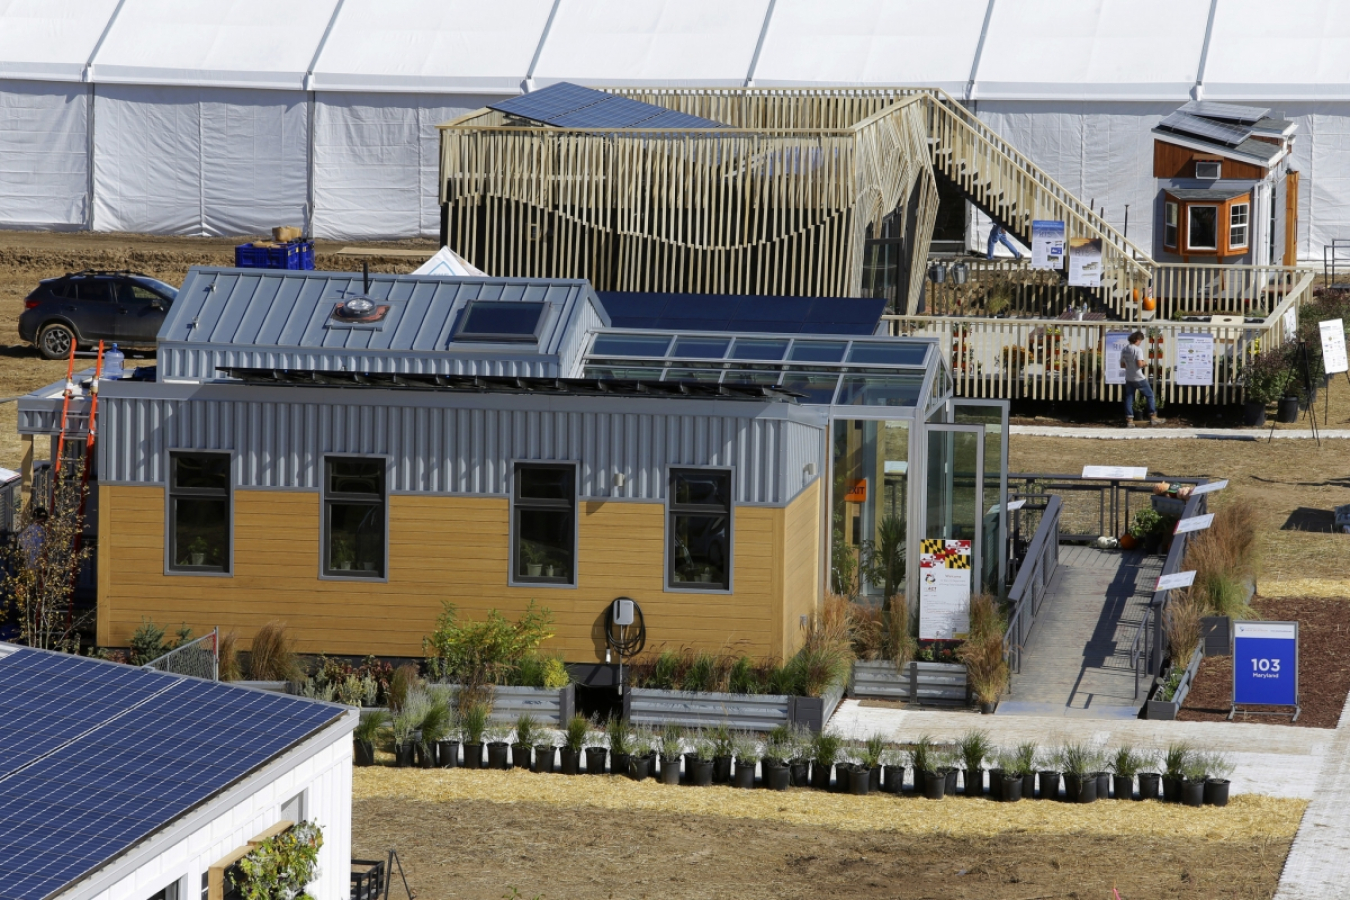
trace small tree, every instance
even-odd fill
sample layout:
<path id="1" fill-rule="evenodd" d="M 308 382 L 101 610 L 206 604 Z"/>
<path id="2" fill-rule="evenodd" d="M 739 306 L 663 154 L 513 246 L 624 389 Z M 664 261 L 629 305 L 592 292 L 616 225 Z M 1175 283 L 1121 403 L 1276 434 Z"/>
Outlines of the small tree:
<path id="1" fill-rule="evenodd" d="M 461 685 L 459 704 L 480 703 L 489 705 L 492 685 L 503 684 L 517 671 L 522 660 L 535 653 L 541 644 L 551 636 L 552 614 L 547 608 L 537 607 L 533 600 L 514 624 L 498 610 L 491 610 L 484 622 L 459 621 L 455 605 L 446 602 L 432 634 L 423 639 L 428 671 L 434 679 L 453 681 Z"/>

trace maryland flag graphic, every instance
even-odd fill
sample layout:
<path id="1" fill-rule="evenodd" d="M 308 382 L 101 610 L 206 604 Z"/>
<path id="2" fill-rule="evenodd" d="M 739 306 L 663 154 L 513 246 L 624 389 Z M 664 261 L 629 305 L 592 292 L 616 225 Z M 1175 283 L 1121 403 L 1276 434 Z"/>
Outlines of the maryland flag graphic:
<path id="1" fill-rule="evenodd" d="M 965 540 L 922 539 L 921 546 L 920 567 L 925 568 L 940 567 L 969 570 L 971 566 L 971 541 Z"/>

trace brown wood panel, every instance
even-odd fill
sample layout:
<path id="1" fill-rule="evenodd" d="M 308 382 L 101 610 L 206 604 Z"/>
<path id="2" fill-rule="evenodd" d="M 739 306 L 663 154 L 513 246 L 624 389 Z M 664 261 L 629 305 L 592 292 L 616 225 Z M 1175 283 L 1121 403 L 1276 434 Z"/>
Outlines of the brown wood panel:
<path id="1" fill-rule="evenodd" d="M 733 594 L 665 591 L 664 586 L 665 507 L 657 503 L 586 503 L 580 511 L 577 587 L 508 586 L 509 505 L 507 499 L 397 495 L 390 498 L 388 583 L 319 579 L 320 496 L 315 492 L 236 491 L 234 506 L 234 572 L 231 577 L 164 575 L 164 493 L 157 487 L 100 487 L 100 534 L 98 641 L 105 646 L 122 646 L 145 617 L 165 625 L 184 622 L 200 633 L 216 626 L 237 631 L 245 648 L 257 628 L 273 618 L 287 621 L 302 652 L 418 656 L 444 601 L 454 603 L 465 617 L 480 619 L 495 608 L 514 618 L 533 599 L 553 612 L 555 636 L 548 646 L 575 661 L 603 659 L 602 614 L 614 597 L 630 596 L 642 605 L 648 627 L 648 646 L 736 648 L 759 656 L 777 655 L 784 650 L 785 509 L 738 506 L 734 519 Z"/>
<path id="2" fill-rule="evenodd" d="M 1222 162 L 1222 174 L 1224 179 L 1245 179 L 1258 180 L 1264 178 L 1267 170 L 1260 166 L 1235 160 L 1216 153 L 1197 151 L 1155 138 L 1154 145 L 1154 178 L 1195 178 L 1194 164 L 1196 160 L 1209 161 L 1218 160 Z"/>
<path id="3" fill-rule="evenodd" d="M 1300 176 L 1298 171 L 1288 171 L 1285 182 L 1285 235 L 1283 264 L 1287 266 L 1296 266 L 1298 262 L 1298 238 L 1299 220 L 1298 211 Z"/>

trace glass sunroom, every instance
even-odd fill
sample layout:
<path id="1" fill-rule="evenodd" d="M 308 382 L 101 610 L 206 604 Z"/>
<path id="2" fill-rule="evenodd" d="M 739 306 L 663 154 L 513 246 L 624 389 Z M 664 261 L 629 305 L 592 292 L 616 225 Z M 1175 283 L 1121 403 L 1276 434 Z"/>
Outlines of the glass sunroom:
<path id="1" fill-rule="evenodd" d="M 934 339 L 875 336 L 842 338 L 825 335 L 608 329 L 593 335 L 584 359 L 585 378 L 770 386 L 794 393 L 800 404 L 818 409 L 829 443 L 821 457 L 828 461 L 825 514 L 827 590 L 881 601 L 896 590 L 919 598 L 920 557 L 926 541 L 969 541 L 970 590 L 1003 593 L 1007 569 L 1007 401 L 956 399 L 947 363 Z"/>

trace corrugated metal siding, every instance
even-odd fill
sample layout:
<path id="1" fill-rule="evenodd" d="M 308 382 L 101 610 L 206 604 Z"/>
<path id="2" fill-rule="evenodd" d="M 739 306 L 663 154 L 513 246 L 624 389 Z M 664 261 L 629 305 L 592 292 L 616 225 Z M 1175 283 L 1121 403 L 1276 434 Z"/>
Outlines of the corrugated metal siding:
<path id="1" fill-rule="evenodd" d="M 221 377 L 216 370 L 220 367 L 233 367 L 413 374 L 472 375 L 532 377 L 561 377 L 556 358 L 549 356 L 509 359 L 455 357 L 448 354 L 391 355 L 392 351 L 317 351 L 217 346 L 179 347 L 160 347 L 158 359 L 166 377 L 210 380 Z"/>
<path id="2" fill-rule="evenodd" d="M 230 347 L 238 352 L 275 353 L 287 360 L 276 364 L 325 370 L 382 359 L 390 366 L 397 357 L 425 353 L 448 359 L 457 356 L 481 359 L 529 354 L 555 358 L 570 330 L 574 304 L 598 303 L 587 282 L 577 280 L 489 279 L 456 279 L 439 277 L 372 275 L 367 293 L 360 275 L 303 271 L 193 268 L 159 333 L 161 377 L 210 378 L 219 360 L 201 358 L 202 349 Z M 537 346 L 513 348 L 514 352 L 495 352 L 481 345 L 454 346 L 449 340 L 457 312 L 471 299 L 545 301 L 553 306 Z M 368 326 L 335 323 L 330 316 L 336 304 L 359 294 L 391 307 L 384 321 Z M 471 369 L 438 368 L 419 370 L 449 373 L 479 371 Z"/>
<path id="3" fill-rule="evenodd" d="M 557 354 L 561 377 L 577 378 L 582 376 L 584 352 L 589 335 L 600 329 L 609 326 L 593 295 L 585 302 L 575 303 L 573 314 L 574 321 L 562 337 Z"/>
<path id="4" fill-rule="evenodd" d="M 567 411 L 559 399 L 534 401 L 546 409 L 394 405 L 409 395 L 381 392 L 388 403 L 272 402 L 254 400 L 109 398 L 104 402 L 99 445 L 101 479 L 114 483 L 163 483 L 167 449 L 236 450 L 235 485 L 247 488 L 270 487 L 312 489 L 320 486 L 319 463 L 325 453 L 374 454 L 391 456 L 390 489 L 405 492 L 508 494 L 511 460 L 580 460 L 580 492 L 582 497 L 663 500 L 667 465 L 734 466 L 737 503 L 787 504 L 803 487 L 802 468 L 808 461 L 820 468 L 821 429 L 779 418 L 735 414 L 728 403 L 726 415 L 632 412 Z M 657 402 L 647 408 L 677 410 L 684 401 Z M 625 485 L 615 489 L 612 475 L 623 472 Z M 496 405 L 513 405 L 495 396 Z"/>

